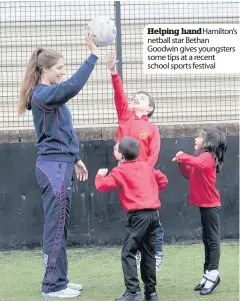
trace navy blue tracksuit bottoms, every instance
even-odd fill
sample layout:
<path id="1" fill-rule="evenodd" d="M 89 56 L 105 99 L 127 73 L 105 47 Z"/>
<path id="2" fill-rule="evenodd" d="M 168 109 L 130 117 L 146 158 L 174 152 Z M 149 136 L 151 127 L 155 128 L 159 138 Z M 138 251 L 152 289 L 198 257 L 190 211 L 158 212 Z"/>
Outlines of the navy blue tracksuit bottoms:
<path id="1" fill-rule="evenodd" d="M 73 171 L 74 163 L 50 161 L 40 161 L 38 160 L 36 164 L 36 173 L 37 181 L 42 191 L 42 198 L 45 222 L 44 221 L 43 240 L 43 256 L 44 276 L 42 284 L 42 291 L 46 293 L 59 291 L 66 288 L 68 283 L 67 274 L 68 267 L 66 249 L 67 232 L 69 224 L 72 195 Z"/>

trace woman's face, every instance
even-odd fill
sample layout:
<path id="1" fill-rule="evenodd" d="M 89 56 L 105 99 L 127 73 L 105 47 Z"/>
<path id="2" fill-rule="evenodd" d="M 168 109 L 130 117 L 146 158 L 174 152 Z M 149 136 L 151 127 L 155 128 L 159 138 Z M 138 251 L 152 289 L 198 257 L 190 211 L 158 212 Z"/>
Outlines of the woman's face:
<path id="1" fill-rule="evenodd" d="M 62 58 L 60 58 L 57 63 L 50 68 L 42 70 L 44 71 L 44 78 L 49 81 L 50 84 L 57 84 L 61 82 L 62 81 L 62 77 L 66 74 L 64 68 L 64 59 Z"/>

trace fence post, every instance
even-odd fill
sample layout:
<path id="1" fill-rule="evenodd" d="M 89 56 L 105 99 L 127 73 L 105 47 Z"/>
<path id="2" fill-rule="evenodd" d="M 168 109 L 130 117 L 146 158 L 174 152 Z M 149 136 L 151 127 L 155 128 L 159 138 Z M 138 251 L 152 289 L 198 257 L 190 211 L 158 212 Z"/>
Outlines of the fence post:
<path id="1" fill-rule="evenodd" d="M 115 1 L 115 19 L 117 31 L 116 43 L 117 53 L 117 61 L 118 59 L 117 68 L 118 72 L 122 80 L 123 80 L 122 75 L 122 44 L 121 27 L 121 14 L 120 1 Z"/>

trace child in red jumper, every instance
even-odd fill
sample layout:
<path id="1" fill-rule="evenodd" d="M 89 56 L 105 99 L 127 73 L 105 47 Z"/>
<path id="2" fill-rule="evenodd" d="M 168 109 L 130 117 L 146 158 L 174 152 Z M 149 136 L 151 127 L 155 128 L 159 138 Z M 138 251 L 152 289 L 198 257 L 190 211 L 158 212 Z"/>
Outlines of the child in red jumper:
<path id="1" fill-rule="evenodd" d="M 196 156 L 189 155 L 179 151 L 172 160 L 178 162 L 179 170 L 184 177 L 190 180 L 189 191 L 189 204 L 198 206 L 200 210 L 202 229 L 202 237 L 205 249 L 204 275 L 201 281 L 194 289 L 196 291 L 200 291 L 200 295 L 206 295 L 213 291 L 216 286 L 220 283 L 220 279 L 218 270 L 220 255 L 220 218 L 219 216 L 221 203 L 219 194 L 216 188 L 216 175 L 221 169 L 223 163 L 226 150 L 226 137 L 218 130 L 214 128 L 212 129 L 203 129 L 195 140 L 195 150 Z"/>
<path id="2" fill-rule="evenodd" d="M 116 143 L 124 136 L 131 136 L 138 140 L 140 144 L 140 151 L 138 160 L 145 161 L 152 167 L 156 165 L 160 151 L 160 135 L 158 127 L 150 122 L 148 118 L 152 116 L 155 108 L 155 104 L 148 93 L 139 90 L 135 95 L 130 108 L 128 104 L 128 99 L 124 92 L 124 91 L 121 79 L 116 69 L 116 62 L 115 51 L 108 55 L 107 65 L 111 73 L 114 92 L 114 97 L 115 105 L 119 121 L 119 124 L 117 132 Z M 159 219 L 159 224 L 156 233 L 156 271 L 160 270 L 163 257 L 163 241 L 164 231 Z M 141 254 L 142 253 L 138 252 L 136 258 L 138 268 L 140 268 Z"/>
<path id="3" fill-rule="evenodd" d="M 142 253 L 141 268 L 141 276 L 145 286 L 145 301 L 159 301 L 156 292 L 155 245 L 155 233 L 159 223 L 159 209 L 161 205 L 158 196 L 164 189 L 167 185 L 168 181 L 165 175 L 158 170 L 154 170 L 147 162 L 137 160 L 140 147 L 139 143 L 135 138 L 125 136 L 114 147 L 115 158 L 122 163 L 116 167 L 107 175 L 108 169 L 100 169 L 95 179 L 95 184 L 98 191 L 105 192 L 118 188 L 120 200 L 128 218 L 127 225 L 127 235 L 123 244 L 122 255 L 122 265 L 126 289 L 124 295 L 114 300 L 119 301 L 142 301 L 139 284 L 135 257 L 138 249 Z"/>

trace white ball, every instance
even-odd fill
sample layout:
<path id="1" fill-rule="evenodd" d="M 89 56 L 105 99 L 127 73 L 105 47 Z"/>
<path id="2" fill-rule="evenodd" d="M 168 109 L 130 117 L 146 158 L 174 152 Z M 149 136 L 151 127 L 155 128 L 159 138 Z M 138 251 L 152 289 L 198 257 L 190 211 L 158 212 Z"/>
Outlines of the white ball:
<path id="1" fill-rule="evenodd" d="M 115 24 L 109 17 L 105 16 L 98 16 L 90 21 L 87 27 L 87 30 L 90 34 L 92 38 L 94 43 L 99 47 L 101 47 L 109 45 L 114 43 L 115 42 L 117 30 Z"/>

